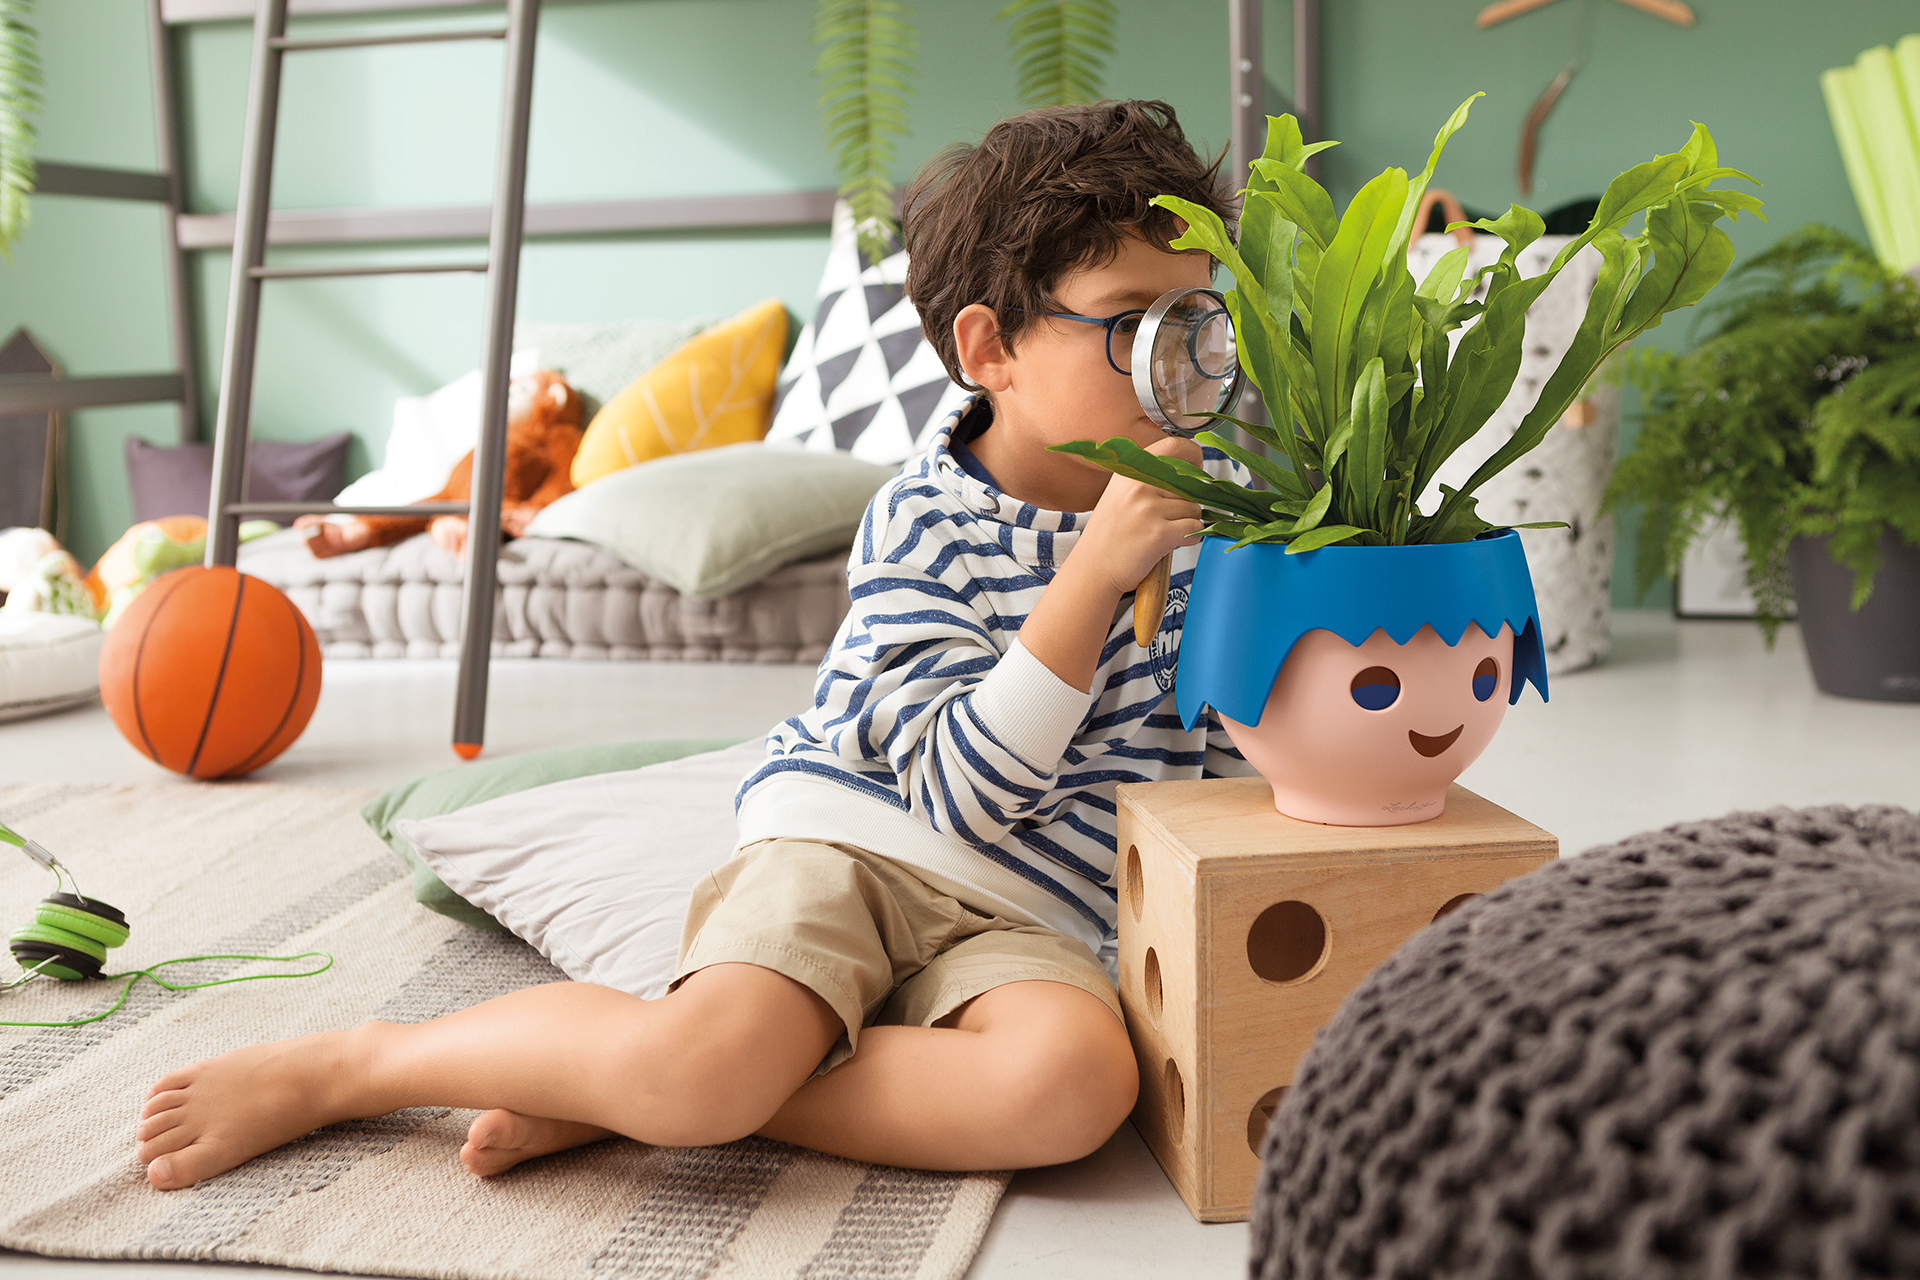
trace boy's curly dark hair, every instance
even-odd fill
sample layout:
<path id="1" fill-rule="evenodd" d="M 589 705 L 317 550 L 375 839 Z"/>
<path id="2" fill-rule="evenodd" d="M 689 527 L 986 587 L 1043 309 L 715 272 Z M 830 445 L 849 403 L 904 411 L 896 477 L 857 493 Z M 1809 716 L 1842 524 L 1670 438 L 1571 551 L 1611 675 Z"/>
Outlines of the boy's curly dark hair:
<path id="1" fill-rule="evenodd" d="M 905 288 L 920 313 L 923 330 L 955 382 L 970 387 L 958 358 L 952 323 L 963 307 L 980 302 L 994 309 L 1008 351 L 1040 312 L 1063 310 L 1051 292 L 1071 268 L 1102 266 L 1117 254 L 1123 238 L 1132 234 L 1162 246 L 1179 234 L 1176 216 L 1148 202 L 1157 194 L 1179 196 L 1232 220 L 1234 207 L 1218 176 L 1225 151 L 1206 164 L 1187 141 L 1170 104 L 1150 101 L 1116 101 L 1034 110 L 997 122 L 976 145 L 950 146 L 922 167 L 901 202 L 901 228 L 909 263 Z"/>

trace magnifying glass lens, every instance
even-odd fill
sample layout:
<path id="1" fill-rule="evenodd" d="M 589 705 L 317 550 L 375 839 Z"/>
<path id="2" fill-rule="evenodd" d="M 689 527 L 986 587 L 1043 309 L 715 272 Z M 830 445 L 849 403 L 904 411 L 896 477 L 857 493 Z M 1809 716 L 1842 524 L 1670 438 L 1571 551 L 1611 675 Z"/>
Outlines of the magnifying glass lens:
<path id="1" fill-rule="evenodd" d="M 1193 363 L 1205 377 L 1223 381 L 1231 375 L 1237 365 L 1237 354 L 1230 317 L 1224 309 L 1215 308 L 1206 312 L 1196 323 L 1189 341 Z"/>
<path id="2" fill-rule="evenodd" d="M 1171 416 L 1191 417 L 1218 411 L 1228 391 L 1231 378 L 1236 368 L 1236 352 L 1230 318 L 1214 296 L 1196 290 L 1169 308 L 1153 335 L 1150 357 L 1152 386 L 1161 408 Z"/>

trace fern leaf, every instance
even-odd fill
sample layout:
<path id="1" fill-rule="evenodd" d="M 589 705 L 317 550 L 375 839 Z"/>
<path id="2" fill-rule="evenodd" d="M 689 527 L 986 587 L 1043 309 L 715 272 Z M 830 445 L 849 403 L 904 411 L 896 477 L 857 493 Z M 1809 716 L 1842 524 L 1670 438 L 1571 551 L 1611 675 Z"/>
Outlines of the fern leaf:
<path id="1" fill-rule="evenodd" d="M 1103 96 L 1103 80 L 1106 58 L 1114 52 L 1115 5 L 1112 0 L 1013 0 L 997 16 L 1010 23 L 1009 40 L 1018 78 L 1018 93 L 1024 104 L 1034 107 L 1094 102 Z"/>
<path id="2" fill-rule="evenodd" d="M 910 8 L 900 0 L 818 0 L 813 42 L 822 47 L 814 68 L 819 83 L 823 130 L 840 179 L 839 193 L 850 204 L 862 257 L 875 264 L 892 251 L 896 237 L 891 180 L 896 140 L 908 132 L 907 98 L 913 90 L 918 41 Z"/>
<path id="3" fill-rule="evenodd" d="M 11 260 L 11 249 L 30 223 L 29 197 L 36 179 L 34 159 L 36 136 L 34 118 L 40 107 L 41 70 L 35 32 L 29 22 L 34 0 L 0 0 L 0 254 Z"/>

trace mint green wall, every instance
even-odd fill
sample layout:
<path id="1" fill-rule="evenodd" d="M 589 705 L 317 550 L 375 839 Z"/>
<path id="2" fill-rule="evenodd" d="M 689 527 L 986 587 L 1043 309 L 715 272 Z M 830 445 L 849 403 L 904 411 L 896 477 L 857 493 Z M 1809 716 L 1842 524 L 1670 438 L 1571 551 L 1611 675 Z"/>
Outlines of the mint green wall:
<path id="1" fill-rule="evenodd" d="M 832 185 L 812 97 L 811 0 L 587 0 L 548 7 L 539 52 L 528 194 L 534 201 L 756 192 Z M 1856 0 L 1811 11 L 1791 0 L 1695 0 L 1701 25 L 1684 31 L 1608 0 L 1589 4 L 1587 63 L 1543 131 L 1533 208 L 1593 193 L 1618 169 L 1683 142 L 1691 118 L 1714 129 L 1724 160 L 1762 177 L 1771 223 L 1734 230 L 1743 253 L 1808 219 L 1861 231 L 1819 95 L 1817 74 L 1918 25 L 1911 0 Z M 1470 91 L 1489 92 L 1444 161 L 1439 181 L 1476 207 L 1497 209 L 1518 198 L 1512 159 L 1525 110 L 1563 62 L 1581 0 L 1564 0 L 1485 32 L 1471 25 L 1479 0 L 1326 0 L 1324 34 L 1327 133 L 1347 143 L 1328 155 L 1327 179 L 1341 199 L 1386 164 L 1421 164 L 1437 123 Z M 453 44 L 302 55 L 288 63 L 274 198 L 281 206 L 476 203 L 488 198 L 498 107 L 498 46 Z M 266 300 L 255 419 L 261 436 L 299 439 L 345 428 L 358 434 L 353 470 L 376 464 L 394 396 L 428 391 L 477 363 L 482 283 L 466 276 L 272 284 Z M 44 196 L 11 264 L 0 265 L 0 331 L 26 323 L 74 373 L 159 369 L 169 363 L 156 210 Z M 522 267 L 521 315 L 583 320 L 727 313 L 772 295 L 807 314 L 824 249 L 824 228 L 782 232 L 583 238 L 531 242 Z M 59 0 L 38 9 L 47 83 L 41 156 L 138 168 L 153 164 L 143 7 L 134 0 Z M 969 138 L 1018 105 L 995 0 L 921 0 L 921 82 L 899 176 L 940 146 Z M 1120 0 L 1120 48 L 1107 81 L 1112 94 L 1170 100 L 1199 144 L 1217 149 L 1227 138 L 1223 0 Z M 191 194 L 196 211 L 234 206 L 249 39 L 244 23 L 195 27 L 181 41 Z M 125 434 L 172 439 L 171 407 L 143 406 L 74 414 L 72 542 L 83 560 L 97 554 L 131 518 L 119 454 Z M 196 257 L 200 363 L 210 400 L 224 327 L 227 257 L 211 252 Z M 1265 41 L 1275 111 L 1290 80 L 1289 4 L 1267 0 Z M 412 255 L 467 259 L 476 245 L 308 251 L 278 255 L 287 262 Z M 408 21 L 420 30 L 486 21 L 475 11 Z M 301 24 L 313 32 L 357 25 L 336 19 Z M 1684 318 L 1655 335 L 1668 344 L 1684 333 Z"/>

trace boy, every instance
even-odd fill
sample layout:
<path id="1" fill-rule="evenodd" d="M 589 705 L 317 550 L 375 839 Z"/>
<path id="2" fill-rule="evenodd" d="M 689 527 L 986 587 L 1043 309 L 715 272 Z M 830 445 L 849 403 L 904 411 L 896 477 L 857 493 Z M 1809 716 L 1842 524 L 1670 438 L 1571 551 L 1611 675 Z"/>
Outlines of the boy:
<path id="1" fill-rule="evenodd" d="M 815 707 L 771 732 L 768 759 L 739 793 L 740 850 L 694 894 L 675 989 L 655 1002 L 584 982 L 537 986 L 416 1026 L 376 1023 L 237 1051 L 165 1076 L 151 1090 L 136 1137 L 154 1187 L 183 1188 L 325 1124 L 424 1104 L 479 1109 L 460 1158 L 478 1176 L 614 1133 L 661 1145 L 713 1145 L 757 1133 L 853 1159 L 948 1170 L 1024 1167 L 1076 1159 L 1100 1147 L 1132 1109 L 1138 1074 L 1112 983 L 1096 956 L 1114 926 L 1114 784 L 1246 770 L 1222 737 L 1182 730 L 1166 702 L 1171 672 L 1132 641 L 1129 593 L 1165 553 L 1192 546 L 1201 523 L 1194 505 L 1048 450 L 1052 443 L 1125 435 L 1159 452 L 1202 461 L 1192 442 L 1164 439 L 1134 401 L 1125 320 L 1171 289 L 1209 284 L 1211 259 L 1165 248 L 1181 227 L 1147 200 L 1163 192 L 1227 211 L 1165 103 L 1108 103 L 1027 113 L 996 125 L 977 147 L 951 150 L 920 175 L 902 205 L 911 294 L 950 373 L 980 392 L 873 501 L 849 563 L 852 610 L 820 672 Z M 1194 551 L 1176 551 L 1176 589 L 1190 576 Z"/>

